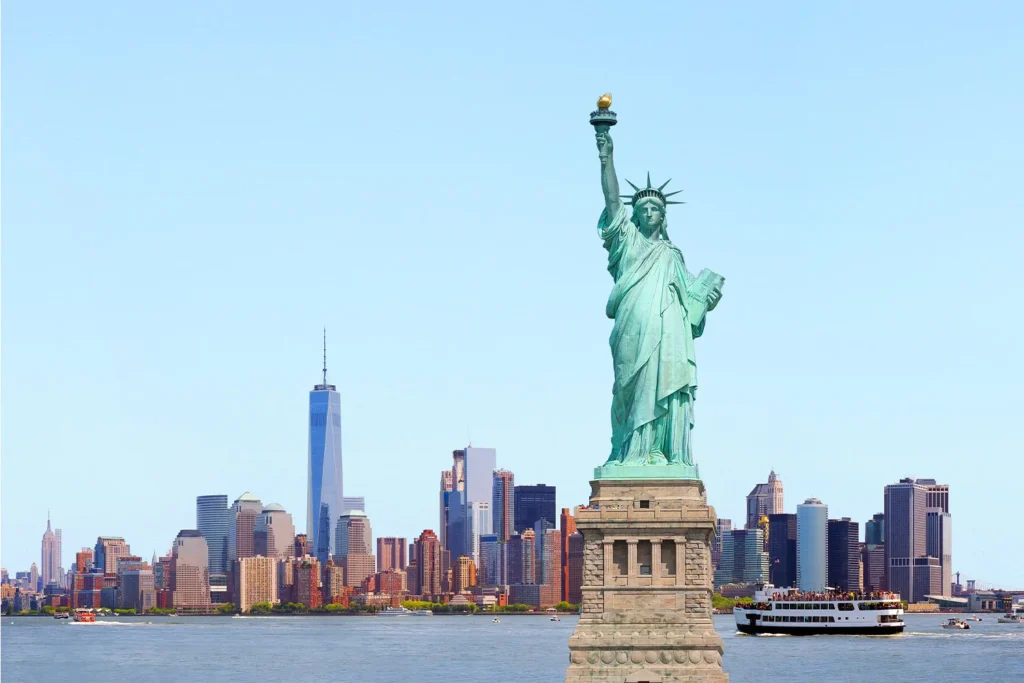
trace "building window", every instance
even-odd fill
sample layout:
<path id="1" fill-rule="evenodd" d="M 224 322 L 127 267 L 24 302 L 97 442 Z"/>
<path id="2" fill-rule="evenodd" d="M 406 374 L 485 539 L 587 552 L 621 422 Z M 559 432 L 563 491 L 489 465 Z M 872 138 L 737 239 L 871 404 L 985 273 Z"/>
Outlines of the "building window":
<path id="1" fill-rule="evenodd" d="M 644 509 L 649 509 L 650 507 L 650 501 L 648 500 L 643 500 L 639 501 L 639 508 Z"/>
<path id="2" fill-rule="evenodd" d="M 643 576 L 650 576 L 652 573 L 652 543 L 648 540 L 640 540 L 637 545 L 637 559 L 639 567 L 639 574 Z"/>
<path id="3" fill-rule="evenodd" d="M 676 574 L 676 545 L 674 540 L 664 540 L 661 546 L 661 572 L 663 576 L 672 576 Z"/>
<path id="4" fill-rule="evenodd" d="M 624 540 L 616 540 L 613 544 L 613 563 L 617 575 L 625 577 L 628 573 L 628 553 L 627 542 Z"/>

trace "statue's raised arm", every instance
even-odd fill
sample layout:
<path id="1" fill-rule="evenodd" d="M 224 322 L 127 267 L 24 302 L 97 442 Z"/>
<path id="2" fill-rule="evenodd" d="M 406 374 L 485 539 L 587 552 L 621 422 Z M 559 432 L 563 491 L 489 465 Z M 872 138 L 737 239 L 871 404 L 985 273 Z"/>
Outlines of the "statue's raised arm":
<path id="1" fill-rule="evenodd" d="M 619 187 L 613 161 L 613 141 L 606 126 L 597 126 L 596 138 L 601 166 L 601 176 L 602 188 L 605 199 L 607 214 L 609 221 L 616 215 L 621 204 L 621 200 L 619 196 Z"/>

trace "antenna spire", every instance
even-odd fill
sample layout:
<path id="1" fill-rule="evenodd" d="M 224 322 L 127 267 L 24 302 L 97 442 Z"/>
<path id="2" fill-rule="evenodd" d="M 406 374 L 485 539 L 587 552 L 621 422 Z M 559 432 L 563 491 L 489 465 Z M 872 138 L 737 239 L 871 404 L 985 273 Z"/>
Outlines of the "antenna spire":
<path id="1" fill-rule="evenodd" d="M 323 335 L 323 383 L 326 387 L 327 381 L 327 376 L 326 353 L 326 328 L 324 328 Z"/>

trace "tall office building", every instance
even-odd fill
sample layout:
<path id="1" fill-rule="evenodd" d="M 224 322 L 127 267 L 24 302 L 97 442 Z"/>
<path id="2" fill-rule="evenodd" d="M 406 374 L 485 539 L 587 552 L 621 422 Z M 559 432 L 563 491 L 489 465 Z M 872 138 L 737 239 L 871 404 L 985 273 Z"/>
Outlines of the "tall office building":
<path id="1" fill-rule="evenodd" d="M 794 587 L 796 583 L 797 545 L 797 518 L 795 514 L 780 513 L 769 515 L 769 580 L 774 586 L 782 588 Z"/>
<path id="2" fill-rule="evenodd" d="M 407 539 L 403 537 L 377 537 L 377 571 L 381 572 L 389 570 L 398 570 L 405 571 L 407 567 L 406 551 Z"/>
<path id="3" fill-rule="evenodd" d="M 295 527 L 290 514 L 280 505 L 275 503 L 265 506 L 257 519 L 253 530 L 255 555 L 285 560 L 293 555 L 294 549 Z"/>
<path id="4" fill-rule="evenodd" d="M 439 514 L 440 540 L 442 547 L 447 548 L 447 530 L 449 523 L 449 495 L 453 490 L 453 469 L 442 470 L 439 491 Z"/>
<path id="5" fill-rule="evenodd" d="M 260 500 L 249 492 L 245 492 L 236 499 L 229 512 L 228 549 L 229 567 L 236 559 L 255 556 L 255 537 L 254 533 L 257 520 L 263 510 L 263 506 Z"/>
<path id="6" fill-rule="evenodd" d="M 172 597 L 174 608 L 205 608 L 210 605 L 209 560 L 207 543 L 199 530 L 181 530 L 175 540 L 172 550 L 172 560 L 170 569 Z"/>
<path id="7" fill-rule="evenodd" d="M 926 508 L 937 508 L 946 513 L 949 513 L 949 486 L 945 484 L 938 484 L 935 479 L 917 479 L 918 483 L 925 486 L 926 490 Z"/>
<path id="8" fill-rule="evenodd" d="M 294 568 L 296 601 L 304 605 L 309 609 L 314 609 L 322 605 L 322 592 L 320 586 L 320 562 L 314 557 L 309 556 L 294 560 Z"/>
<path id="9" fill-rule="evenodd" d="M 502 556 L 505 544 L 500 542 L 498 534 L 487 534 L 480 537 L 480 559 L 478 575 L 478 584 L 482 586 L 492 586 L 503 585 Z"/>
<path id="10" fill-rule="evenodd" d="M 503 469 L 493 471 L 492 498 L 492 508 L 493 530 L 498 537 L 500 542 L 506 542 L 514 530 L 515 514 L 514 475 L 511 471 Z"/>
<path id="11" fill-rule="evenodd" d="M 940 566 L 940 580 L 941 596 L 952 596 L 952 574 L 951 551 L 952 540 L 951 515 L 941 507 L 926 508 L 926 556 L 937 558 Z M 948 489 L 945 493 L 948 507 Z"/>
<path id="12" fill-rule="evenodd" d="M 584 544 L 582 532 L 577 531 L 569 536 L 568 583 L 568 595 L 566 601 L 573 605 L 578 605 L 582 603 L 582 592 L 584 557 Z"/>
<path id="13" fill-rule="evenodd" d="M 476 564 L 473 559 L 467 556 L 458 557 L 456 564 L 453 568 L 453 589 L 455 593 L 459 593 L 468 592 L 471 587 L 477 585 L 477 579 Z"/>
<path id="14" fill-rule="evenodd" d="M 858 591 L 862 589 L 860 570 L 859 523 L 845 517 L 841 519 L 830 519 L 827 523 L 827 532 L 828 556 L 827 561 L 828 573 L 827 586 L 840 591 Z"/>
<path id="15" fill-rule="evenodd" d="M 96 569 L 101 571 L 107 575 L 116 575 L 117 563 L 117 558 L 130 554 L 130 549 L 123 537 L 109 536 L 100 536 L 97 540 L 94 555 L 94 565 Z"/>
<path id="16" fill-rule="evenodd" d="M 888 590 L 899 593 L 902 599 L 912 602 L 922 602 L 924 593 L 915 593 L 916 580 L 914 576 L 917 566 L 915 560 L 926 557 L 927 526 L 926 513 L 928 488 L 913 478 L 904 478 L 896 484 L 887 485 L 884 490 L 885 506 L 885 552 L 886 582 Z"/>
<path id="17" fill-rule="evenodd" d="M 335 557 L 341 557 L 351 554 L 373 555 L 372 531 L 369 519 L 363 510 L 353 510 L 339 518 L 336 525 L 336 535 L 334 545 L 336 553 Z"/>
<path id="18" fill-rule="evenodd" d="M 714 582 L 716 587 L 732 583 L 747 584 L 767 580 L 769 573 L 769 555 L 764 550 L 764 533 L 760 528 L 741 530 L 729 530 L 723 535 L 722 550 L 719 566 L 714 575 Z"/>
<path id="19" fill-rule="evenodd" d="M 332 546 L 338 518 L 343 514 L 343 482 L 340 397 L 335 385 L 327 383 L 326 340 L 324 346 L 324 360 L 322 381 L 309 393 L 308 488 L 307 503 L 307 536 L 315 555 L 323 566 L 333 552 Z"/>
<path id="20" fill-rule="evenodd" d="M 560 518 L 561 547 L 560 552 L 561 575 L 562 579 L 561 600 L 568 602 L 570 576 L 569 565 L 569 540 L 572 534 L 576 532 L 576 527 L 575 520 L 571 513 L 569 508 L 562 508 Z"/>
<path id="21" fill-rule="evenodd" d="M 769 475 L 767 483 L 757 484 L 746 499 L 747 506 L 746 529 L 756 529 L 760 518 L 784 512 L 783 499 L 783 485 L 773 469 Z"/>
<path id="22" fill-rule="evenodd" d="M 263 556 L 247 558 L 242 558 L 237 561 L 237 574 L 238 578 L 235 585 L 236 594 L 233 598 L 235 603 L 242 612 L 247 612 L 255 603 L 268 603 L 272 604 L 280 602 L 278 590 L 278 561 L 275 557 Z"/>
<path id="23" fill-rule="evenodd" d="M 730 519 L 718 518 L 716 519 L 717 528 L 716 535 L 711 544 L 711 549 L 712 571 L 717 570 L 722 554 L 722 545 L 725 532 L 732 531 L 732 522 Z"/>
<path id="24" fill-rule="evenodd" d="M 469 555 L 475 563 L 480 564 L 480 539 L 482 535 L 491 535 L 493 527 L 490 501 L 470 501 L 469 506 L 469 539 L 470 551 Z"/>
<path id="25" fill-rule="evenodd" d="M 365 498 L 362 496 L 344 496 L 342 499 L 342 510 L 341 514 L 343 515 L 355 510 L 366 511 Z"/>
<path id="26" fill-rule="evenodd" d="M 118 590 L 120 597 L 119 604 L 122 609 L 135 609 L 139 614 L 156 606 L 155 601 L 155 592 L 154 575 L 152 569 L 139 569 L 126 570 L 121 573 Z"/>
<path id="27" fill-rule="evenodd" d="M 536 536 L 533 529 L 527 529 L 520 534 L 514 533 L 506 543 L 507 563 L 507 583 L 511 585 L 518 584 L 536 584 L 535 559 Z"/>
<path id="28" fill-rule="evenodd" d="M 873 515 L 872 519 L 867 521 L 865 525 L 865 544 L 871 547 L 885 543 L 885 517 L 884 513 L 877 513 Z"/>
<path id="29" fill-rule="evenodd" d="M 861 550 L 861 559 L 863 567 L 863 585 L 865 591 L 878 591 L 886 589 L 885 576 L 885 552 L 883 544 L 871 545 L 865 544 Z"/>
<path id="30" fill-rule="evenodd" d="M 521 534 L 528 530 L 532 530 L 540 519 L 546 519 L 553 527 L 558 521 L 556 509 L 556 487 L 543 484 L 535 485 L 518 485 L 514 487 L 514 506 L 515 510 L 514 519 L 515 530 Z"/>
<path id="31" fill-rule="evenodd" d="M 820 592 L 826 588 L 828 576 L 828 543 L 827 506 L 817 499 L 809 498 L 801 505 L 797 505 L 797 587 L 803 592 Z"/>
<path id="32" fill-rule="evenodd" d="M 470 541 L 470 521 L 466 501 L 466 491 L 456 489 L 447 493 L 448 507 L 448 524 L 445 534 L 446 544 L 443 549 L 448 551 L 453 558 L 469 554 L 471 546 Z"/>
<path id="33" fill-rule="evenodd" d="M 467 533 L 465 549 L 461 554 L 473 557 L 475 562 L 479 562 L 479 535 L 493 533 L 491 507 L 493 488 L 493 474 L 496 468 L 496 450 L 492 448 L 482 448 L 467 446 L 463 451 L 464 471 L 465 513 L 467 521 Z M 459 556 L 453 552 L 452 556 L 453 560 Z"/>
<path id="34" fill-rule="evenodd" d="M 196 522 L 197 528 L 207 541 L 209 557 L 209 570 L 212 575 L 226 575 L 229 569 L 229 552 L 228 548 L 229 526 L 232 519 L 228 505 L 228 495 L 204 495 L 196 497 Z"/>
<path id="35" fill-rule="evenodd" d="M 52 582 L 59 582 L 61 573 L 61 533 L 59 529 L 55 532 L 51 530 L 51 522 L 48 514 L 47 526 L 42 538 L 41 551 L 41 573 L 42 583 L 44 588 Z"/>
<path id="36" fill-rule="evenodd" d="M 536 561 L 537 583 L 541 585 L 540 607 L 546 607 L 553 606 L 562 600 L 561 531 L 548 527 L 540 537 L 539 550 Z M 538 525 L 544 524 L 546 520 L 541 520 Z"/>
<path id="37" fill-rule="evenodd" d="M 433 530 L 424 530 L 415 543 L 416 551 L 416 585 L 420 595 L 428 596 L 435 596 L 441 594 L 441 549 L 439 540 Z"/>

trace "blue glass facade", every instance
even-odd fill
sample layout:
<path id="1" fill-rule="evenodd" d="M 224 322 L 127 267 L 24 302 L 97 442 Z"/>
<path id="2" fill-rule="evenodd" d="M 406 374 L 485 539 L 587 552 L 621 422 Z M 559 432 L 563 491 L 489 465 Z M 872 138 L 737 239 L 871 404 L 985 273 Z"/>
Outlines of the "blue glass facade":
<path id="1" fill-rule="evenodd" d="M 211 574 L 226 574 L 228 570 L 228 549 L 229 527 L 233 520 L 228 505 L 228 495 L 206 495 L 197 497 L 196 527 L 206 540 L 208 545 L 209 570 Z"/>
<path id="2" fill-rule="evenodd" d="M 337 521 L 342 513 L 343 482 L 342 469 L 340 397 L 334 385 L 320 384 L 311 391 L 309 397 L 309 470 L 307 508 L 307 535 L 312 551 L 324 565 L 331 555 Z"/>

